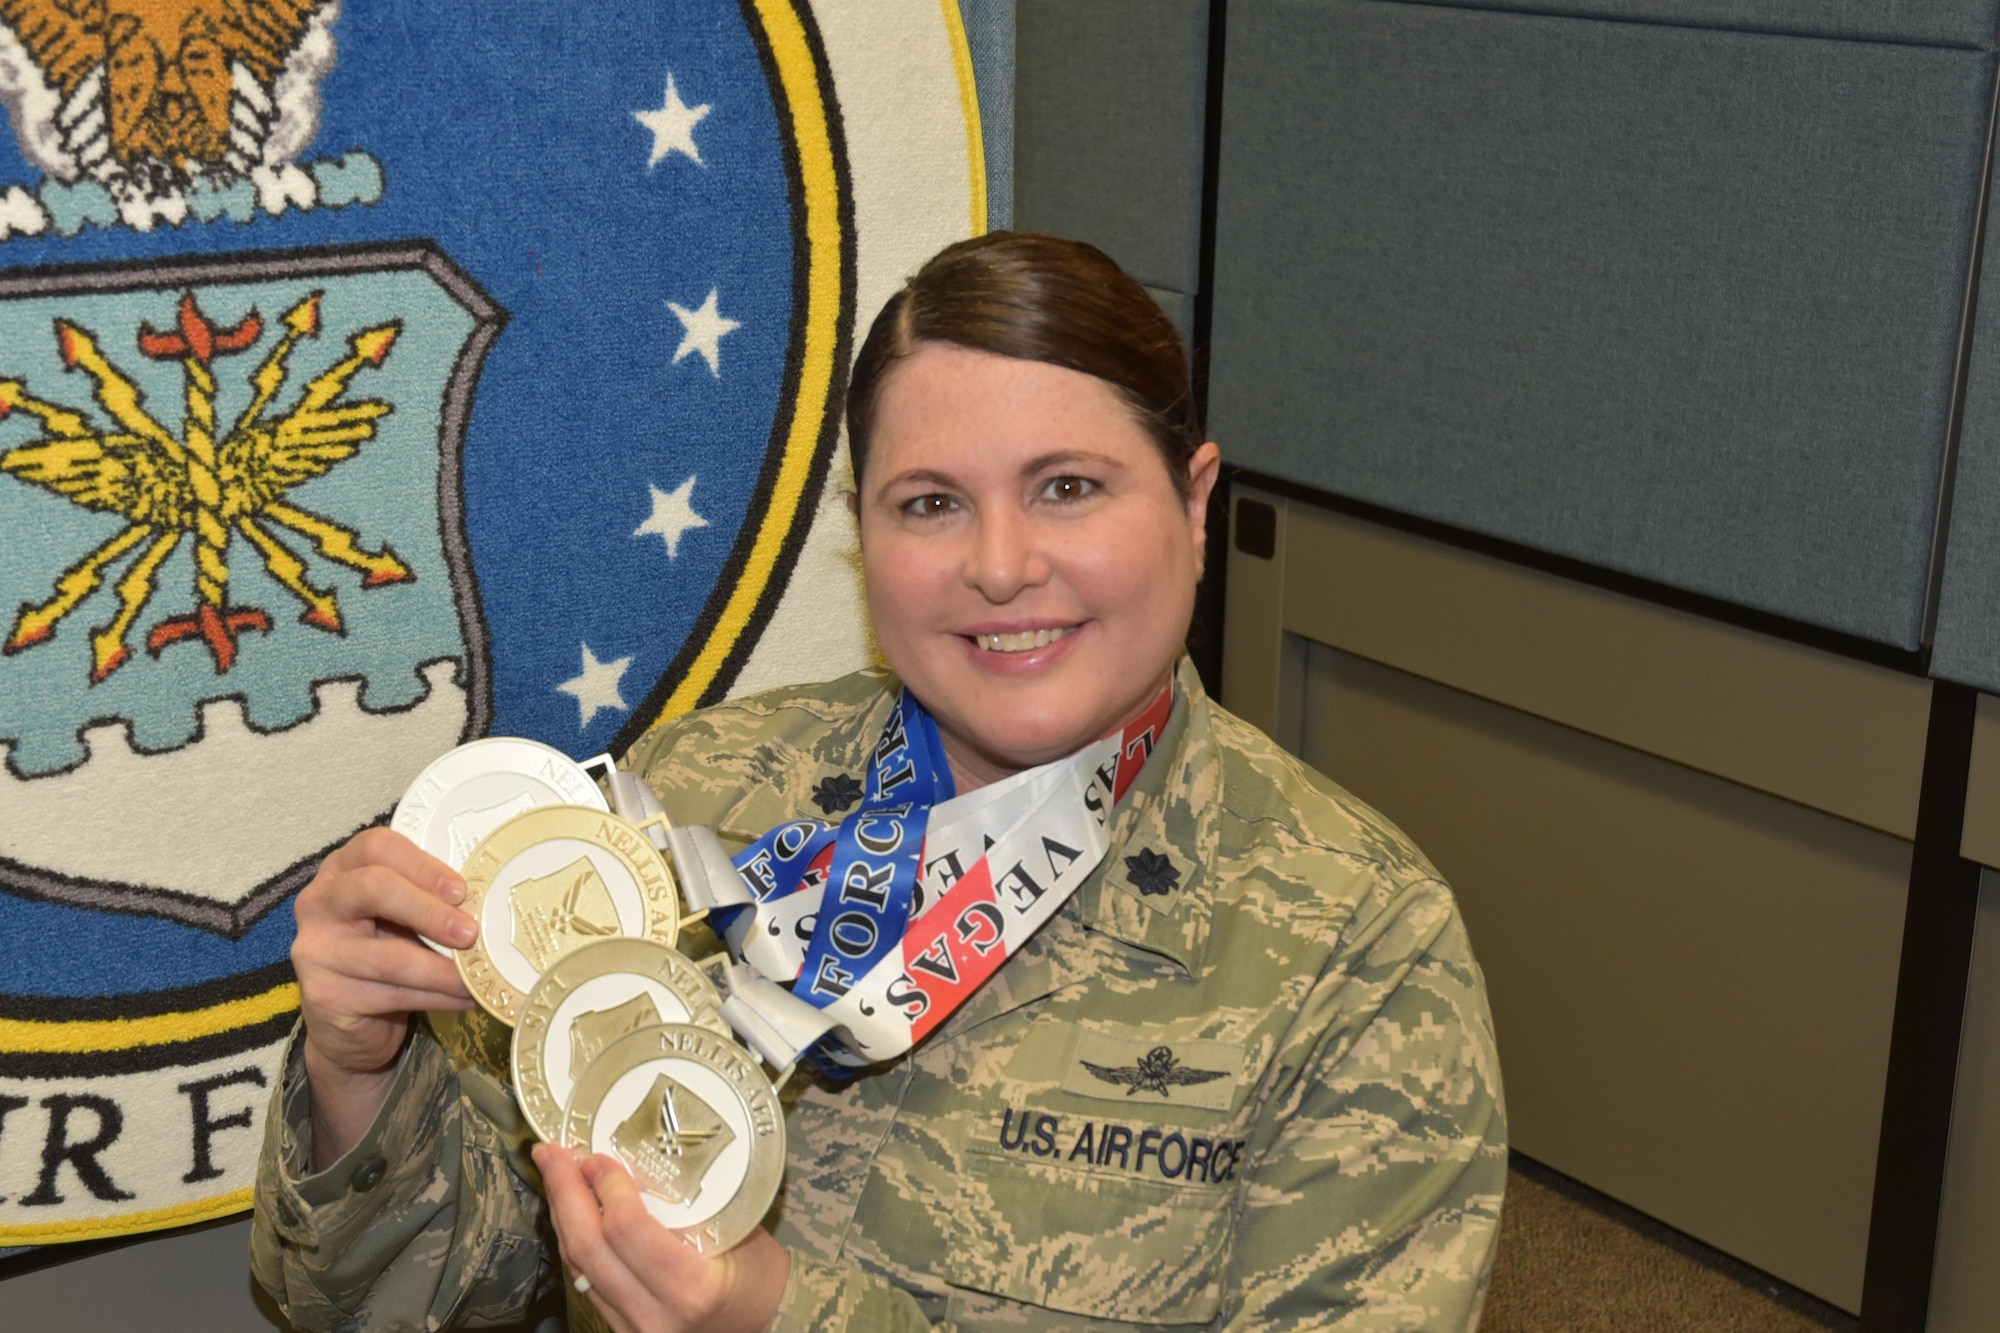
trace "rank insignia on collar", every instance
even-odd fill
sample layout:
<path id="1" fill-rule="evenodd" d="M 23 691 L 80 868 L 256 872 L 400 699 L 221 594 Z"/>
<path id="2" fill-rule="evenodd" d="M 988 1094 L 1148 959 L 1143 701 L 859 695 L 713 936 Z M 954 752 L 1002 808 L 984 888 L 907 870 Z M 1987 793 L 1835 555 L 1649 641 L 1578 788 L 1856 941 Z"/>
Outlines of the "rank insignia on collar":
<path id="1" fill-rule="evenodd" d="M 846 774 L 839 774 L 821 780 L 813 790 L 813 801 L 824 814 L 830 815 L 846 810 L 863 796 L 863 787 L 855 778 Z"/>
<path id="2" fill-rule="evenodd" d="M 1086 1060 L 1079 1061 L 1096 1078 L 1106 1083 L 1127 1085 L 1126 1095 L 1130 1096 L 1142 1090 L 1156 1092 L 1163 1097 L 1169 1096 L 1171 1086 L 1204 1084 L 1226 1076 L 1227 1071 L 1192 1068 L 1181 1064 L 1170 1046 L 1160 1044 L 1138 1058 L 1136 1064 L 1109 1068 Z"/>
<path id="3" fill-rule="evenodd" d="M 1136 855 L 1125 858 L 1128 880 L 1144 896 L 1163 896 L 1172 892 L 1178 885 L 1180 871 L 1163 855 L 1150 849 L 1143 849 Z"/>

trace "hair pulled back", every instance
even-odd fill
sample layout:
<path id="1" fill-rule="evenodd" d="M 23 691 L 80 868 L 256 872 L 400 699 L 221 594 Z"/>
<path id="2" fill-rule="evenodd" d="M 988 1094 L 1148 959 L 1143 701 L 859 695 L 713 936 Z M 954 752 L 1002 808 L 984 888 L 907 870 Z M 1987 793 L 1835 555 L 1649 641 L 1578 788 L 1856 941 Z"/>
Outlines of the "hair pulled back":
<path id="1" fill-rule="evenodd" d="M 884 383 L 898 363 L 926 343 L 944 343 L 1013 358 L 1062 366 L 1103 380 L 1119 393 L 1159 450 L 1178 491 L 1188 493 L 1190 460 L 1200 441 L 1184 346 L 1175 328 L 1146 291 L 1102 251 L 1086 243 L 1033 233 L 996 232 L 952 244 L 928 261 L 883 307 L 856 357 L 846 400 L 850 455 L 857 485 L 864 473 L 874 421 Z"/>

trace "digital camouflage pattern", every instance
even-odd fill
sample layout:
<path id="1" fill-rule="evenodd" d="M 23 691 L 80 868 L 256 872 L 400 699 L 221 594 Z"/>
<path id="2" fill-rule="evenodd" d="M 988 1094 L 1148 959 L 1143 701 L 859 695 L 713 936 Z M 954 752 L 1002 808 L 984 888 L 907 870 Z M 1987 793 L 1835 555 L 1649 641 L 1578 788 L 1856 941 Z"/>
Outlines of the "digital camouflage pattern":
<path id="1" fill-rule="evenodd" d="M 846 1085 L 795 1078 L 787 1089 L 789 1165 L 770 1226 L 794 1254 L 778 1330 L 1225 1328 L 1455 1331 L 1475 1326 L 1497 1237 L 1506 1161 L 1500 1079 L 1482 982 L 1449 890 L 1398 830 L 1206 699 L 1186 663 L 1163 745 L 1115 815 L 1109 855 L 1065 909 L 922 1047 Z M 555 1280 L 522 1127 L 493 1060 L 467 1022 L 445 1029 L 452 1051 L 421 1030 L 379 1123 L 341 1164 L 305 1180 L 307 1108 L 294 1068 L 270 1117 L 253 1247 L 256 1272 L 303 1328 L 419 1328 L 494 1318 Z M 728 703 L 663 725 L 628 756 L 676 818 L 745 842 L 781 821 L 813 813 L 829 778 L 858 773 L 894 699 L 895 682 L 878 672 Z M 373 1162 L 392 1163 L 372 1189 L 361 1190 Z"/>

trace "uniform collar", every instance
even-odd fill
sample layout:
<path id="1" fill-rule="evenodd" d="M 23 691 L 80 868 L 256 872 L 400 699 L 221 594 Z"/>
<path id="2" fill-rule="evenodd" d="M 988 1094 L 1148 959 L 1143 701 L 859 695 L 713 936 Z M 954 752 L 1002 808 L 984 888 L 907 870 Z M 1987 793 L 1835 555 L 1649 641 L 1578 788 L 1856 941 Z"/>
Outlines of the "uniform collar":
<path id="1" fill-rule="evenodd" d="M 1182 657 L 1174 676 L 1175 707 L 1158 747 L 1113 815 L 1109 850 L 1099 870 L 1079 890 L 1072 908 L 1078 921 L 1090 929 L 1175 962 L 1191 975 L 1198 972 L 1206 955 L 1212 914 L 1211 869 L 1218 841 L 1217 814 L 1221 801 L 1221 769 L 1211 735 L 1211 704 L 1189 659 Z"/>

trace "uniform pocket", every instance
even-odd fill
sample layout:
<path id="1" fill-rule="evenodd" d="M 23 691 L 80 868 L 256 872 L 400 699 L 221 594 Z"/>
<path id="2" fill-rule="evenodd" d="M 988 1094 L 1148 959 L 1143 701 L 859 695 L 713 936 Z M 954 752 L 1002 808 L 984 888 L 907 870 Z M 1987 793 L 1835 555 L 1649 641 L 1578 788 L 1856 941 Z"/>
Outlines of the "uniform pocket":
<path id="1" fill-rule="evenodd" d="M 1177 1184 L 1044 1161 L 1028 1154 L 973 1150 L 966 1157 L 966 1178 L 952 1215 L 945 1277 L 952 1285 L 1055 1310 L 1094 1318 L 1169 1324 L 1210 1322 L 1219 1307 L 1235 1191 L 1229 1184 Z"/>

